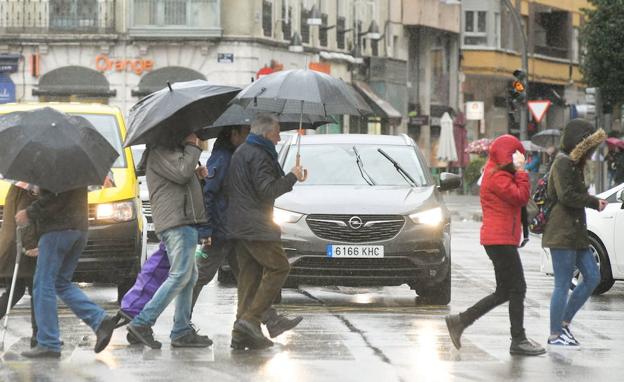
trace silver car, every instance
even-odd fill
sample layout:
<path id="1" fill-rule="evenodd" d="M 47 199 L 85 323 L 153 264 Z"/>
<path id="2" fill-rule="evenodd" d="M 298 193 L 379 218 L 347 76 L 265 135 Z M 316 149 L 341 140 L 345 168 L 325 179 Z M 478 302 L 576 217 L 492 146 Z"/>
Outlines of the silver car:
<path id="1" fill-rule="evenodd" d="M 436 304 L 449 304 L 451 295 L 451 234 L 449 213 L 443 202 L 440 191 L 458 187 L 462 181 L 457 175 L 446 173 L 441 174 L 440 186 L 436 186 L 421 152 L 413 140 L 407 136 L 351 135 L 310 135 L 301 137 L 300 153 L 303 167 L 309 171 L 308 179 L 294 187 L 293 191 L 282 196 L 275 202 L 274 221 L 282 228 L 282 242 L 292 267 L 285 287 L 295 287 L 300 284 L 356 286 L 389 286 L 407 284 L 426 302 Z M 285 140 L 279 159 L 286 172 L 294 166 L 297 154 L 297 135 Z"/>

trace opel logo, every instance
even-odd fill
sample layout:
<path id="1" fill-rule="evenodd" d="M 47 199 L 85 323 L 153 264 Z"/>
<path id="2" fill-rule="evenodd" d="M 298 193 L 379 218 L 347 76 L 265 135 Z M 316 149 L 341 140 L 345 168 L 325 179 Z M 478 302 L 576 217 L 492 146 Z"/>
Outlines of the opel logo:
<path id="1" fill-rule="evenodd" d="M 355 230 L 359 229 L 363 226 L 363 222 L 361 218 L 357 216 L 354 216 L 349 219 L 348 223 L 351 228 Z"/>

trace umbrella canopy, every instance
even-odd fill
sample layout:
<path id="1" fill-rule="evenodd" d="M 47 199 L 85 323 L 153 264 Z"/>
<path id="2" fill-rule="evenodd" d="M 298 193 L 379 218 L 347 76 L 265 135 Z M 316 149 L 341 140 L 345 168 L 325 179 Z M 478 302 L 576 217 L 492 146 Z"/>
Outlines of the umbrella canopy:
<path id="1" fill-rule="evenodd" d="M 529 140 L 524 140 L 526 141 L 521 141 L 521 142 L 523 146 L 526 151 L 531 151 L 544 152 L 545 150 L 545 148 L 541 146 L 535 144 Z"/>
<path id="2" fill-rule="evenodd" d="M 239 92 L 241 88 L 231 86 L 213 85 L 203 80 L 195 80 L 186 82 L 178 82 L 147 96 L 134 105 L 130 111 L 128 119 L 129 127 L 124 147 L 145 143 L 168 142 L 187 135 L 211 124 L 226 110 L 228 102 Z"/>
<path id="3" fill-rule="evenodd" d="M 343 81 L 332 77 L 324 73 L 311 70 L 288 70 L 265 76 L 245 88 L 233 99 L 232 103 L 238 104 L 245 108 L 249 108 L 281 114 L 298 114 L 323 116 L 349 114 L 358 116 L 372 114 L 372 111 L 366 102 L 357 92 Z"/>
<path id="4" fill-rule="evenodd" d="M 611 138 L 607 138 L 606 142 L 609 148 L 612 149 L 617 148 L 624 149 L 624 141 L 618 138 L 614 137 L 609 137 Z"/>
<path id="5" fill-rule="evenodd" d="M 454 137 L 453 128 L 453 121 L 449 114 L 445 112 L 440 121 L 441 127 L 440 139 L 438 144 L 437 159 L 443 161 L 448 162 L 457 161 L 457 151 Z"/>
<path id="6" fill-rule="evenodd" d="M 531 138 L 531 142 L 539 146 L 546 148 L 552 146 L 558 146 L 560 141 L 561 131 L 557 129 L 548 129 L 537 133 Z"/>
<path id="7" fill-rule="evenodd" d="M 49 191 L 57 193 L 91 185 L 101 185 L 119 154 L 101 134 L 85 118 L 66 114 L 47 107 L 30 111 L 13 112 L 0 116 L 0 173 L 6 178 L 31 183 Z"/>
<path id="8" fill-rule="evenodd" d="M 249 126 L 253 121 L 258 110 L 252 109 L 245 109 L 241 106 L 237 104 L 233 104 L 210 126 L 197 132 L 197 134 L 203 140 L 217 137 L 222 128 L 236 126 Z M 329 116 L 313 115 L 287 114 L 279 114 L 278 117 L 280 124 L 281 131 L 293 130 L 298 129 L 301 120 L 303 128 L 310 129 L 315 129 L 329 123 L 336 123 L 333 117 Z"/>

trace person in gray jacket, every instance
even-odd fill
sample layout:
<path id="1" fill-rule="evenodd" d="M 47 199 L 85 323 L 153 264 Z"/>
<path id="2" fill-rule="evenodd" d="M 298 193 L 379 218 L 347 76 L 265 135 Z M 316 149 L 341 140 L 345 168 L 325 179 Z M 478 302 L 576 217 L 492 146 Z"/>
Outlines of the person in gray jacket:
<path id="1" fill-rule="evenodd" d="M 128 331 L 144 344 L 154 349 L 161 348 L 161 343 L 155 340 L 151 328 L 165 309 L 177 296 L 173 327 L 170 335 L 172 347 L 207 347 L 213 343 L 207 336 L 199 336 L 190 321 L 193 289 L 198 276 L 195 260 L 195 250 L 199 240 L 196 226 L 206 222 L 206 216 L 200 179 L 208 175 L 205 167 L 196 167 L 202 150 L 199 146 L 199 139 L 195 134 L 191 134 L 181 141 L 171 147 L 164 144 L 159 144 L 148 149 L 146 176 L 156 233 L 165 244 L 170 265 L 169 276 L 141 311 L 128 326 Z"/>

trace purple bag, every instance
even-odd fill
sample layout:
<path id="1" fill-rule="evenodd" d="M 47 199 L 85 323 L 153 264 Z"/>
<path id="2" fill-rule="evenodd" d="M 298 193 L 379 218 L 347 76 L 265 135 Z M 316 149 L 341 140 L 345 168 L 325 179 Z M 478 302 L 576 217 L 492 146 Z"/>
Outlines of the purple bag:
<path id="1" fill-rule="evenodd" d="M 124 296 L 121 302 L 121 313 L 133 319 L 142 309 L 168 277 L 170 266 L 165 246 L 163 242 L 161 242 L 157 251 L 152 254 L 144 264 L 133 286 Z"/>

